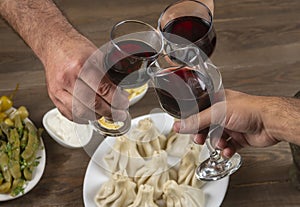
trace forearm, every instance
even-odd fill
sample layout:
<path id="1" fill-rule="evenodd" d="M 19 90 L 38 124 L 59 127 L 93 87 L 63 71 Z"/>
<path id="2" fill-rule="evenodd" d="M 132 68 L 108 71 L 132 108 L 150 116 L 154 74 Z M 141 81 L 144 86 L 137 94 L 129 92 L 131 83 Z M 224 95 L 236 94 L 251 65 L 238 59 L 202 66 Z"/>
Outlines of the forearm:
<path id="1" fill-rule="evenodd" d="M 63 49 L 62 45 L 81 35 L 76 31 L 62 14 L 56 6 L 51 0 L 0 0 L 0 13 L 9 23 L 32 49 L 35 53 L 45 65 L 47 61 L 51 61 L 51 54 L 60 52 L 59 50 Z"/>
<path id="2" fill-rule="evenodd" d="M 266 97 L 264 103 L 263 111 L 261 112 L 262 116 L 263 122 L 268 133 L 272 136 L 279 140 L 283 140 L 300 145 L 300 100 L 294 98 L 272 97 Z"/>

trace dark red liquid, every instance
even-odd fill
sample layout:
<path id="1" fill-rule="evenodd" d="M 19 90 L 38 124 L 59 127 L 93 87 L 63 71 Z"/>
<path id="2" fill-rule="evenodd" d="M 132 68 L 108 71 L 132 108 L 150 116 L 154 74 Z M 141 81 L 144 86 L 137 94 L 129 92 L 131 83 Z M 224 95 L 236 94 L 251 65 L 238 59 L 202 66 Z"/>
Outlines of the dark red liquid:
<path id="1" fill-rule="evenodd" d="M 191 115 L 208 108 L 211 104 L 209 95 L 209 91 L 212 86 L 208 79 L 198 72 L 187 68 L 183 68 L 178 70 L 174 69 L 166 69 L 160 72 L 160 73 L 155 80 L 156 92 L 160 100 L 160 103 L 163 109 L 173 116 L 177 118 L 185 118 Z"/>
<path id="2" fill-rule="evenodd" d="M 146 83 L 150 78 L 146 72 L 146 69 L 149 64 L 154 61 L 157 56 L 157 52 L 152 47 L 145 43 L 140 41 L 130 40 L 125 41 L 117 42 L 117 46 L 124 52 L 122 52 L 115 47 L 110 51 L 106 57 L 106 63 L 105 61 L 108 76 L 115 84 L 120 86 L 124 88 L 131 88 L 140 86 Z"/>
<path id="3" fill-rule="evenodd" d="M 174 43 L 181 44 L 186 44 L 186 40 L 193 43 L 199 47 L 209 58 L 213 52 L 216 45 L 216 35 L 215 31 L 213 27 L 211 29 L 211 23 L 199 17 L 193 16 L 185 16 L 179 17 L 174 19 L 164 26 L 163 30 L 165 38 Z M 183 38 L 176 38 L 177 35 Z"/>

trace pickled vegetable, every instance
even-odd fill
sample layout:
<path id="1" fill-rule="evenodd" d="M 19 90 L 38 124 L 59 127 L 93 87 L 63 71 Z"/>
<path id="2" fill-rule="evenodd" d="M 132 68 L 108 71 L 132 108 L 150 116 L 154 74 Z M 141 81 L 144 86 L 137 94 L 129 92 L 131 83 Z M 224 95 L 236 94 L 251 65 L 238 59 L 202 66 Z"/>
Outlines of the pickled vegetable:
<path id="1" fill-rule="evenodd" d="M 7 110 L 11 108 L 13 104 L 12 100 L 6 96 L 1 96 L 0 99 L 0 104 L 1 110 L 2 112 Z"/>
<path id="2" fill-rule="evenodd" d="M 26 120 L 29 114 L 25 106 L 20 106 L 17 110 L 12 108 L 12 99 L 6 96 L 1 96 L 0 99 L 0 193 L 9 194 L 13 196 L 16 196 L 24 192 L 25 183 L 32 179 L 33 173 L 38 163 L 36 155 L 40 146 L 40 132 L 32 123 Z"/>

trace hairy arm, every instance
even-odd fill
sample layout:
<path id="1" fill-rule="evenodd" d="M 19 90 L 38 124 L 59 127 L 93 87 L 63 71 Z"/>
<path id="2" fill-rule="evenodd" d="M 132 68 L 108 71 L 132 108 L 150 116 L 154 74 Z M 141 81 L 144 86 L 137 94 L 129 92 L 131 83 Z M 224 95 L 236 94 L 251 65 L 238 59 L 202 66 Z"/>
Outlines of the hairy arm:
<path id="1" fill-rule="evenodd" d="M 279 97 L 265 97 L 265 100 L 263 104 L 261 115 L 264 124 L 269 134 L 275 137 L 279 140 L 283 140 L 300 145 L 300 100 L 295 98 Z"/>
<path id="2" fill-rule="evenodd" d="M 224 130 L 222 138 L 219 140 L 218 147 L 225 150 L 223 152 L 225 156 L 229 157 L 233 155 L 236 150 L 245 147 L 265 147 L 273 145 L 281 141 L 285 141 L 299 145 L 300 145 L 300 99 L 283 97 L 260 96 L 256 96 L 230 90 L 226 90 L 226 119 L 224 125 Z M 175 131 L 183 133 L 196 133 L 195 137 L 195 142 L 201 144 L 205 142 L 207 134 L 201 132 L 206 129 L 211 125 L 212 120 L 211 116 L 212 110 L 213 109 L 209 108 L 184 120 L 175 122 L 174 127 Z M 217 110 L 219 105 L 224 103 L 216 103 L 213 107 Z M 215 112 L 215 116 L 223 117 L 222 113 L 217 113 Z M 200 129 L 201 133 L 197 133 Z"/>
<path id="3" fill-rule="evenodd" d="M 19 34 L 32 49 L 42 62 L 46 65 L 54 51 L 58 52 L 63 44 L 69 41 L 74 41 L 74 38 L 83 38 L 73 27 L 62 14 L 61 12 L 51 0 L 43 0 L 39 1 L 33 0 L 1 0 L 0 5 L 0 13 Z"/>
<path id="4" fill-rule="evenodd" d="M 123 114 L 122 110 L 128 107 L 128 102 L 127 95 L 116 87 L 105 75 L 102 62 L 102 52 L 98 51 L 96 46 L 90 41 L 78 32 L 68 21 L 61 12 L 51 0 L 0 0 L 0 13 L 32 49 L 42 62 L 45 68 L 48 93 L 51 99 L 58 109 L 69 119 L 84 123 L 88 120 L 93 120 L 104 115 L 109 116 L 111 113 L 111 105 L 115 108 L 117 113 Z M 91 63 L 95 62 L 96 64 L 90 64 L 88 68 L 83 67 L 89 61 Z M 113 97 L 117 97 L 120 101 L 113 101 Z"/>

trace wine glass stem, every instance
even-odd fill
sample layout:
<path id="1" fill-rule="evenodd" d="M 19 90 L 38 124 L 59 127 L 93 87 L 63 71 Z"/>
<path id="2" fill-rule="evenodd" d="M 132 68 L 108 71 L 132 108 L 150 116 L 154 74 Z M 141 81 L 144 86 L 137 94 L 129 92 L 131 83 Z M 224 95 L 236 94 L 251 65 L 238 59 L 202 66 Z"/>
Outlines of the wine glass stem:
<path id="1" fill-rule="evenodd" d="M 211 141 L 211 137 L 207 137 L 206 142 L 207 147 L 209 151 L 210 155 L 217 153 L 218 153 L 216 149 L 215 151 L 215 148 L 212 146 Z"/>
<path id="2" fill-rule="evenodd" d="M 212 145 L 211 142 L 211 137 L 208 137 L 206 140 L 206 144 L 209 151 L 210 161 L 211 162 L 218 162 L 218 159 L 219 161 L 221 157 L 220 150 L 215 149 Z"/>

